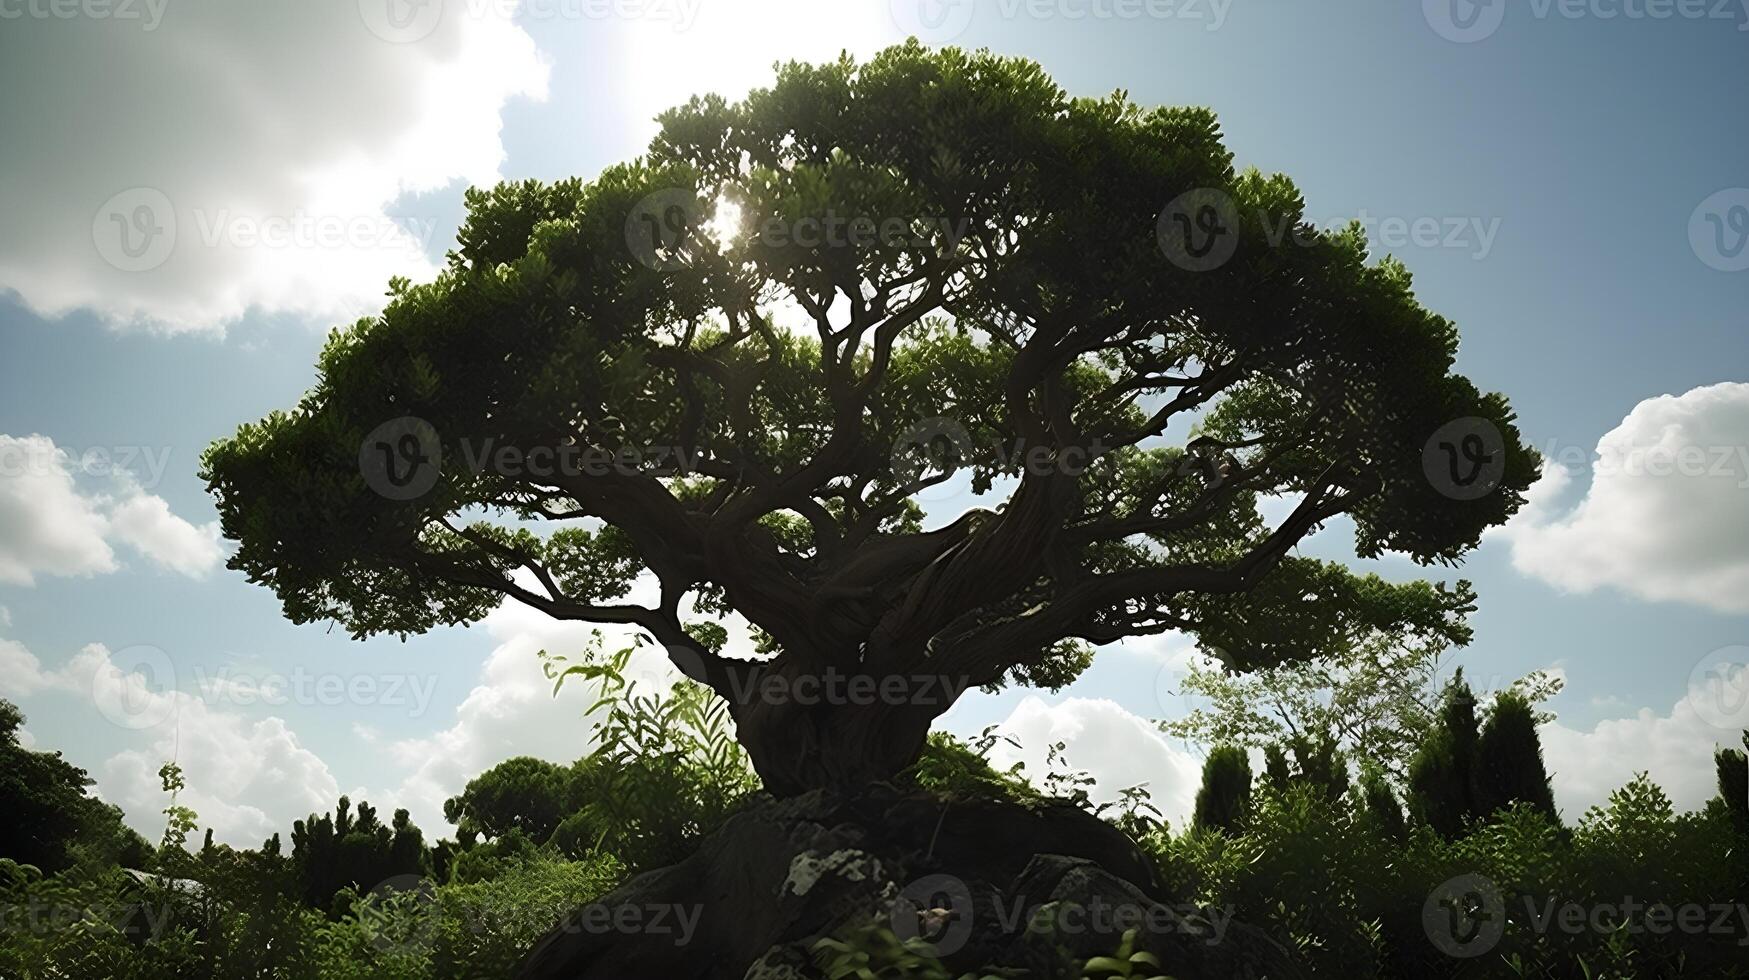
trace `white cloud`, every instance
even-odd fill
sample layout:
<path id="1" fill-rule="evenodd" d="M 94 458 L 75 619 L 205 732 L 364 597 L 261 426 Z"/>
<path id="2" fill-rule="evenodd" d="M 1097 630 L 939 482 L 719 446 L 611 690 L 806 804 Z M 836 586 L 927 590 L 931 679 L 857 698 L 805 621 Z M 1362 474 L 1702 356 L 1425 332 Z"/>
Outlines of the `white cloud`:
<path id="1" fill-rule="evenodd" d="M 1643 771 L 1669 795 L 1678 810 L 1699 808 L 1717 792 L 1713 754 L 1716 746 L 1739 747 L 1741 730 L 1749 729 L 1749 668 L 1738 667 L 1735 676 L 1735 697 L 1721 697 L 1719 691 L 1694 687 L 1664 715 L 1643 708 L 1632 717 L 1602 721 L 1586 732 L 1553 721 L 1541 729 L 1545 760 L 1558 803 L 1569 820 L 1577 817 L 1590 807 L 1606 802 L 1609 794 L 1627 783 L 1637 773 Z"/>
<path id="2" fill-rule="evenodd" d="M 1515 569 L 1580 594 L 1608 586 L 1642 599 L 1683 602 L 1727 613 L 1749 613 L 1749 383 L 1726 383 L 1644 400 L 1598 442 L 1589 491 L 1568 513 L 1558 513 L 1558 502 L 1575 477 L 1560 460 L 1551 461 L 1531 491 L 1525 510 L 1494 534 L 1509 542 Z"/>
<path id="3" fill-rule="evenodd" d="M 989 757 L 999 769 L 1023 761 L 1023 774 L 1042 788 L 1049 770 L 1048 749 L 1053 743 L 1064 742 L 1065 769 L 1085 771 L 1097 781 L 1088 793 L 1095 802 L 1114 801 L 1123 789 L 1145 783 L 1153 804 L 1175 828 L 1182 829 L 1191 813 L 1201 774 L 1201 760 L 1167 740 L 1150 721 L 1131 713 L 1108 699 L 1069 698 L 1053 705 L 1036 696 L 1028 696 L 997 729 L 1020 742 L 1020 749 L 999 741 Z"/>
<path id="4" fill-rule="evenodd" d="M 400 195 L 442 188 L 457 180 L 489 185 L 499 177 L 501 108 L 511 97 L 544 97 L 547 70 L 531 38 L 509 20 L 504 5 L 455 0 L 413 5 L 413 39 L 386 18 L 394 0 L 239 7 L 226 0 L 179 0 L 134 7 L 164 13 L 161 29 L 152 17 L 74 21 L 44 17 L 9 20 L 1 77 L 34 90 L 57 92 L 74 113 L 43 126 L 38 103 L 15 98 L 0 107 L 0 131 L 33 135 L 10 143 L 0 186 L 0 282 L 45 316 L 89 308 L 114 321 L 144 322 L 164 330 L 217 329 L 253 308 L 341 320 L 377 308 L 390 275 L 429 276 L 434 269 L 425 252 L 434 221 L 408 214 L 399 228 L 387 212 Z"/>
<path id="5" fill-rule="evenodd" d="M 44 435 L 16 437 L 0 434 L 0 584 L 32 586 L 36 575 L 75 576 L 111 573 L 120 568 L 111 544 L 119 541 L 160 566 L 191 577 L 203 577 L 223 560 L 216 521 L 198 527 L 172 514 L 166 501 L 147 493 L 124 470 L 112 473 L 108 492 L 86 494 L 76 483 L 80 465 Z"/>
<path id="6" fill-rule="evenodd" d="M 0 696 L 16 699 L 30 695 L 48 685 L 48 679 L 42 670 L 40 662 L 31 651 L 16 641 L 0 639 Z"/>
<path id="7" fill-rule="evenodd" d="M 183 771 L 187 786 L 177 800 L 196 811 L 201 829 L 211 827 L 218 842 L 254 847 L 276 832 L 288 839 L 292 821 L 333 808 L 340 790 L 326 763 L 302 745 L 283 720 L 275 716 L 252 721 L 236 713 L 215 709 L 199 699 L 178 692 L 175 723 L 164 725 L 147 746 L 120 752 L 108 759 L 97 776 L 99 793 L 107 800 L 122 807 L 132 825 L 150 838 L 163 829 L 158 814 L 167 802 L 157 775 L 162 763 L 174 758 Z"/>
<path id="8" fill-rule="evenodd" d="M 12 623 L 10 611 L 6 606 L 0 606 L 0 628 L 10 627 Z"/>
<path id="9" fill-rule="evenodd" d="M 565 686 L 555 697 L 553 683 L 544 675 L 537 651 L 574 657 L 587 647 L 594 627 L 585 624 L 561 622 L 516 603 L 507 602 L 486 617 L 483 624 L 496 643 L 483 668 L 479 682 L 458 707 L 452 726 L 428 737 L 400 741 L 390 745 L 387 758 L 411 770 L 397 788 L 375 794 L 408 809 L 413 819 L 432 840 L 453 830 L 442 817 L 442 804 L 481 772 L 512 757 L 530 756 L 566 765 L 589 752 L 593 721 L 584 713 L 591 699 L 578 683 Z M 663 690 L 679 676 L 655 647 L 647 647 L 633 657 L 630 674 L 645 692 L 658 684 Z M 624 630 L 601 630 L 609 650 L 628 635 Z"/>
<path id="10" fill-rule="evenodd" d="M 35 573 L 63 576 L 88 575 L 114 571 L 117 566 L 114 554 L 105 540 L 105 520 L 95 501 L 78 493 L 65 455 L 54 448 L 52 441 L 40 436 L 17 438 L 0 434 L 0 584 L 33 586 Z"/>
<path id="11" fill-rule="evenodd" d="M 173 515 L 165 501 L 155 496 L 140 494 L 116 506 L 109 515 L 112 535 L 165 567 L 191 577 L 199 577 L 217 565 L 223 556 L 219 543 L 219 530 L 216 522 L 197 527 Z"/>
<path id="12" fill-rule="evenodd" d="M 101 644 L 87 645 L 60 668 L 46 669 L 32 652 L 16 642 L 0 640 L 0 693 L 12 698 L 52 691 L 72 695 L 97 716 L 96 723 L 113 723 L 132 744 L 93 769 L 97 794 L 122 808 L 128 824 L 152 840 L 162 832 L 161 812 L 167 801 L 156 773 L 164 762 L 174 760 L 181 766 L 188 786 L 178 801 L 196 811 L 201 829 L 213 828 L 215 840 L 237 846 L 256 846 L 274 832 L 287 833 L 292 821 L 332 807 L 338 795 L 337 783 L 325 763 L 302 745 L 283 720 L 275 716 L 253 720 L 174 688 L 170 661 L 156 648 L 136 647 L 113 652 Z"/>

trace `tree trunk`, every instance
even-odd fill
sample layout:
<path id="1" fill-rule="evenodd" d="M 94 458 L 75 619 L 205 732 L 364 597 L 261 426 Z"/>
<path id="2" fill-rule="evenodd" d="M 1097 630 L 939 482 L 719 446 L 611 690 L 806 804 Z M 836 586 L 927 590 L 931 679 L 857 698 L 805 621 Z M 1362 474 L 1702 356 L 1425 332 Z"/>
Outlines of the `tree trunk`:
<path id="1" fill-rule="evenodd" d="M 889 781 L 920 756 L 933 720 L 951 705 L 965 685 L 949 686 L 946 678 L 841 673 L 810 674 L 779 666 L 738 692 L 733 705 L 739 739 L 769 792 L 783 798 L 816 789 L 855 789 L 877 781 Z"/>

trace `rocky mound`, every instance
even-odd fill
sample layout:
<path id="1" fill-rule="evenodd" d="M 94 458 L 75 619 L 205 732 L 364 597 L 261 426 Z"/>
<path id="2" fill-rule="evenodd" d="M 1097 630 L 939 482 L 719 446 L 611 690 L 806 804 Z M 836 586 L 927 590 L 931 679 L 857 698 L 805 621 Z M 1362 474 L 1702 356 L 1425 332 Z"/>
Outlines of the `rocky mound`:
<path id="1" fill-rule="evenodd" d="M 1122 831 L 1068 803 L 952 802 L 881 786 L 851 797 L 820 791 L 781 801 L 763 797 L 728 821 L 681 864 L 641 874 L 558 925 L 536 944 L 520 971 L 525 980 L 625 980 L 636 977 L 713 980 L 815 976 L 808 953 L 817 940 L 879 922 L 901 938 L 920 935 L 932 942 L 945 965 L 955 973 L 1011 966 L 1039 979 L 1061 974 L 1065 951 L 1075 958 L 1112 953 L 1130 928 L 1176 980 L 1284 980 L 1299 976 L 1281 949 L 1258 930 L 1231 921 L 1220 910 L 1192 908 L 1166 896 L 1149 863 Z"/>

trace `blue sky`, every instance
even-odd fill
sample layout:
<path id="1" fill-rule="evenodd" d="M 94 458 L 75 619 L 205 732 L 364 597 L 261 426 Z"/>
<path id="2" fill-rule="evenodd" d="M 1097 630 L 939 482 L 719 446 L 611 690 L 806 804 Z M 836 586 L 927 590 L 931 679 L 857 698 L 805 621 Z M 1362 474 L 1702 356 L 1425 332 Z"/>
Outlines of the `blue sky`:
<path id="1" fill-rule="evenodd" d="M 1524 4 L 1080 0 L 834 3 L 628 0 L 618 5 L 533 0 L 509 20 L 492 3 L 452 2 L 399 38 L 372 1 L 305 4 L 168 0 L 140 17 L 26 15 L 0 23 L 0 76 L 19 97 L 4 105 L 0 204 L 0 459 L 0 494 L 0 693 L 26 708 L 30 736 L 88 768 L 141 827 L 156 827 L 155 768 L 169 752 L 184 758 L 197 811 L 226 838 L 250 843 L 347 790 L 424 815 L 477 769 L 522 750 L 568 760 L 586 749 L 580 702 L 548 697 L 533 649 L 578 644 L 581 636 L 508 608 L 480 627 L 359 643 L 319 626 L 289 626 L 271 595 L 225 570 L 196 466 L 203 446 L 303 393 L 325 330 L 374 304 L 389 273 L 422 274 L 450 243 L 468 183 L 584 175 L 640 152 L 657 110 L 696 91 L 737 95 L 766 78 L 772 60 L 869 53 L 918 29 L 924 38 L 1036 58 L 1071 93 L 1215 107 L 1238 162 L 1293 176 L 1318 222 L 1368 217 L 1382 248 L 1408 263 L 1424 303 L 1460 324 L 1462 372 L 1512 398 L 1528 440 L 1571 466 L 1542 485 L 1532 513 L 1487 541 L 1460 572 L 1481 590 L 1476 642 L 1458 661 L 1484 680 L 1558 666 L 1568 679 L 1548 741 L 1561 804 L 1574 811 L 1644 767 L 1689 806 L 1707 789 L 1710 747 L 1741 720 L 1690 695 L 1696 668 L 1749 657 L 1749 231 L 1749 137 L 1740 100 L 1749 87 L 1749 2 Z M 1122 785 L 1141 772 L 1178 803 L 1195 757 L 1139 722 L 1178 705 L 1161 694 L 1188 647 L 1172 638 L 1106 650 L 1086 677 L 1058 696 L 972 695 L 945 723 L 962 732 L 1005 720 L 1032 748 L 1065 737 L 1072 761 Z M 161 189 L 179 218 L 174 252 L 142 273 L 115 268 L 115 233 L 92 218 L 133 188 Z M 165 719 L 140 728 L 116 724 L 91 692 L 137 665 Z M 313 687 L 276 705 L 249 698 L 246 682 L 277 676 Z M 295 219 L 344 219 L 340 246 L 299 239 Z M 1707 465 L 1664 476 L 1634 466 L 1688 448 Z M 129 477 L 74 464 L 89 449 L 129 463 Z M 1342 556 L 1342 528 L 1333 526 L 1304 550 Z M 277 217 L 292 229 L 289 246 L 259 244 Z M 354 685 L 353 694 L 321 695 L 321 678 Z M 1386 558 L 1385 575 L 1414 576 L 1412 565 Z"/>

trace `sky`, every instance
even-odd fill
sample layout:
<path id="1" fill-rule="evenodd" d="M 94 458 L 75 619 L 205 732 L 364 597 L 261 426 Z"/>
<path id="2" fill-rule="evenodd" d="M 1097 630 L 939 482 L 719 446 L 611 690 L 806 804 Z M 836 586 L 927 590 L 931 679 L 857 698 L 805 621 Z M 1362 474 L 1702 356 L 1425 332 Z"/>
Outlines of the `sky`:
<path id="1" fill-rule="evenodd" d="M 1459 371 L 1513 399 L 1525 437 L 1551 460 L 1525 511 L 1457 569 L 1481 594 L 1474 643 L 1454 659 L 1485 690 L 1543 668 L 1566 679 L 1543 737 L 1559 803 L 1571 818 L 1643 770 L 1688 808 L 1712 794 L 1711 753 L 1749 719 L 1749 209 L 1749 0 L 1290 2 L 1283 0 L 282 0 L 0 0 L 0 209 L 0 694 L 23 707 L 32 743 L 64 752 L 151 839 L 163 829 L 157 767 L 173 757 L 188 774 L 184 799 L 223 842 L 252 845 L 345 793 L 411 812 L 433 837 L 449 831 L 440 804 L 482 769 L 520 753 L 569 762 L 589 748 L 584 695 L 546 682 L 536 651 L 576 652 L 589 633 L 507 606 L 473 627 L 353 642 L 342 629 L 286 623 L 273 596 L 230 570 L 197 469 L 203 447 L 303 394 L 327 329 L 378 309 L 390 275 L 430 278 L 452 241 L 468 185 L 592 175 L 643 150 L 659 110 L 706 90 L 734 98 L 769 79 L 773 61 L 869 54 L 908 36 L 1034 58 L 1072 94 L 1214 107 L 1238 164 L 1293 176 L 1319 225 L 1363 220 L 1376 247 L 1410 267 L 1420 299 L 1462 329 Z M 1063 692 L 970 693 L 940 724 L 964 735 L 997 723 L 1024 746 L 997 755 L 1039 772 L 1049 742 L 1100 779 L 1098 796 L 1145 781 L 1169 817 L 1186 813 L 1203 749 L 1164 738 L 1149 721 L 1185 710 L 1177 689 L 1193 644 L 1170 634 L 1104 648 L 1088 673 Z M 1306 554 L 1351 558 L 1339 521 L 1301 546 Z M 1391 556 L 1367 564 L 1393 579 L 1425 573 Z M 968 503 L 950 492 L 928 503 L 934 520 Z"/>

